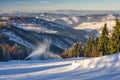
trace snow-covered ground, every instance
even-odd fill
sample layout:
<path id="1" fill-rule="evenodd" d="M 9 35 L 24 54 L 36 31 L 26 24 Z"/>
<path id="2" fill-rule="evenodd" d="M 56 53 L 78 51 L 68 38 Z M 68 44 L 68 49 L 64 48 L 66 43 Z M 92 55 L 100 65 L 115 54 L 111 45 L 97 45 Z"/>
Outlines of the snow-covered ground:
<path id="1" fill-rule="evenodd" d="M 61 60 L 63 59 L 57 60 L 47 60 L 41 61 L 43 60 L 35 61 L 19 61 L 1 62 L 0 65 L 0 80 L 120 80 L 120 53 L 112 55 L 96 58 L 81 58 L 67 59 Z"/>

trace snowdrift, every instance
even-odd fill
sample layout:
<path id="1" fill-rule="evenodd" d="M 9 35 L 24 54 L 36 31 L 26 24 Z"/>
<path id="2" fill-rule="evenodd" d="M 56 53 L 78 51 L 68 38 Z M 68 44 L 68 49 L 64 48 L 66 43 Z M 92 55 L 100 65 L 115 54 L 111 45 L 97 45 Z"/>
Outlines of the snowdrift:
<path id="1" fill-rule="evenodd" d="M 97 58 L 87 58 L 86 60 L 85 58 L 83 60 L 79 60 L 79 61 L 73 61 L 72 65 L 74 66 L 74 65 L 77 65 L 80 69 L 87 69 L 88 70 L 88 69 L 97 69 L 97 68 L 104 68 L 104 69 L 107 68 L 110 69 L 110 68 L 119 68 L 120 67 L 120 53 L 117 54 L 109 55 L 108 56 L 98 57 Z M 78 65 L 77 64 L 78 64 Z"/>
<path id="2" fill-rule="evenodd" d="M 33 60 L 27 61 L 12 61 L 8 62 L 0 63 L 0 80 L 33 80 L 33 79 L 36 80 L 119 80 L 120 78 L 120 53 L 116 54 L 115 54 L 107 56 L 100 57 L 94 58 L 79 58 L 67 59 L 51 60 L 47 60 L 41 61 L 43 60 L 31 61 Z"/>

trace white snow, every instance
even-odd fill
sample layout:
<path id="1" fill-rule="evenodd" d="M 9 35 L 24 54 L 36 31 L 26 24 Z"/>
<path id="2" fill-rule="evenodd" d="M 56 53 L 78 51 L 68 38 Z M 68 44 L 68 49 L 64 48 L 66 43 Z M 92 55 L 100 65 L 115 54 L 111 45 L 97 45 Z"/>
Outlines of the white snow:
<path id="1" fill-rule="evenodd" d="M 120 53 L 112 55 L 103 57 L 93 58 L 81 58 L 67 59 L 51 60 L 47 60 L 41 61 L 43 60 L 36 61 L 38 60 L 32 61 L 19 61 L 1 62 L 0 65 L 0 80 L 119 80 L 120 78 Z"/>
<path id="2" fill-rule="evenodd" d="M 90 37 L 87 35 L 83 36 L 87 39 Z"/>
<path id="3" fill-rule="evenodd" d="M 64 39 L 68 42 L 68 43 L 73 44 L 74 42 L 67 38 Z"/>
<path id="4" fill-rule="evenodd" d="M 34 49 L 35 46 L 31 44 L 25 40 L 19 37 L 12 32 L 10 31 L 4 31 L 3 34 L 5 34 L 9 36 L 9 40 L 16 42 L 27 47 Z"/>
<path id="5" fill-rule="evenodd" d="M 19 28 L 24 30 L 33 31 L 39 33 L 49 33 L 56 34 L 58 32 L 51 29 L 48 29 L 40 25 L 34 24 L 29 24 L 21 23 L 23 24 L 19 23 L 12 23 L 13 25 Z"/>
<path id="6" fill-rule="evenodd" d="M 102 19 L 103 21 L 108 20 L 115 20 L 117 18 L 111 14 L 109 14 L 103 18 Z"/>
<path id="7" fill-rule="evenodd" d="M 107 26 L 110 32 L 111 31 L 113 30 L 113 26 L 115 26 L 115 21 L 113 20 L 108 20 L 108 21 L 94 22 L 86 22 L 81 24 L 74 28 L 80 30 L 84 30 L 88 32 L 92 32 L 90 31 L 95 30 L 99 31 L 100 34 L 102 29 L 103 28 L 105 23 L 107 23 Z"/>
<path id="8" fill-rule="evenodd" d="M 74 22 L 76 23 L 80 22 L 79 21 L 78 17 L 71 17 Z"/>
<path id="9" fill-rule="evenodd" d="M 69 46 L 60 41 L 61 40 L 55 39 L 57 40 L 53 42 L 53 44 L 60 48 L 64 50 L 69 47 Z"/>
<path id="10" fill-rule="evenodd" d="M 75 16 L 71 16 L 73 17 L 65 17 L 59 18 L 55 18 L 51 20 L 48 21 L 53 21 L 54 22 L 56 20 L 61 20 L 70 25 L 74 23 L 78 23 L 79 21 L 79 17 Z"/>
<path id="11" fill-rule="evenodd" d="M 88 16 L 88 18 L 87 16 L 88 20 L 93 19 L 93 17 Z"/>
<path id="12" fill-rule="evenodd" d="M 73 24 L 73 23 L 69 18 L 63 17 L 65 18 L 62 18 L 60 19 L 64 21 L 68 24 Z"/>

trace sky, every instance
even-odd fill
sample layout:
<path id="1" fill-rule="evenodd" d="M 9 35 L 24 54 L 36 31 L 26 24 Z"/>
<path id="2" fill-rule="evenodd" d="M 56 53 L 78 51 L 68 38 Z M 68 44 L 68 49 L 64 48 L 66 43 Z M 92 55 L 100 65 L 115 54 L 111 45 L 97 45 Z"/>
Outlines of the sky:
<path id="1" fill-rule="evenodd" d="M 120 10 L 120 0 L 0 0 L 0 12 L 9 12 L 22 11 L 26 12 L 28 11 L 32 12 L 35 11 L 39 11 L 54 10 Z"/>

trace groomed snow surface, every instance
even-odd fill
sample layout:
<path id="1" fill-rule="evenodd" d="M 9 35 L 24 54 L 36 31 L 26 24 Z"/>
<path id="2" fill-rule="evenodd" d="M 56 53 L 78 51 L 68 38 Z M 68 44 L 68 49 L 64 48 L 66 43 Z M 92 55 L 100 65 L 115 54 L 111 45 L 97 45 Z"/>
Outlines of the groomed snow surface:
<path id="1" fill-rule="evenodd" d="M 49 60 L 41 60 L 33 61 L 35 60 L 23 61 L 17 61 L 1 62 L 0 65 L 0 80 L 120 80 L 120 53 L 112 55 L 96 58 L 75 58 L 71 59 Z"/>

